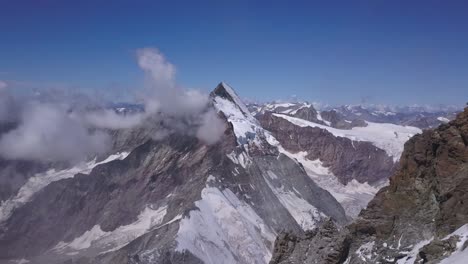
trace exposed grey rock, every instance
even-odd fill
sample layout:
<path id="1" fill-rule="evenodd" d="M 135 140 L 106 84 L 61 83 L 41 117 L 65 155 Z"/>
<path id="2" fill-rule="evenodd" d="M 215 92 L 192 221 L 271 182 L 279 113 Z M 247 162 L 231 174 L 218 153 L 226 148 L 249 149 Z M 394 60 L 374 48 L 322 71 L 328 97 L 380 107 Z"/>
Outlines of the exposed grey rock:
<path id="1" fill-rule="evenodd" d="M 348 258 L 348 252 L 351 240 L 349 236 L 346 232 L 340 232 L 333 221 L 326 221 L 320 228 L 307 232 L 301 236 L 297 236 L 286 233 L 280 234 L 275 242 L 275 249 L 270 264 L 287 264 L 300 263 L 335 264 L 342 263 Z"/>
<path id="2" fill-rule="evenodd" d="M 334 110 L 331 110 L 327 111 L 322 111 L 321 114 L 322 118 L 330 122 L 330 126 L 341 129 L 351 129 L 354 127 L 366 127 L 367 123 L 362 119 L 358 118 L 353 119 L 350 121 L 346 120 L 344 116 L 341 115 L 341 114 Z"/>

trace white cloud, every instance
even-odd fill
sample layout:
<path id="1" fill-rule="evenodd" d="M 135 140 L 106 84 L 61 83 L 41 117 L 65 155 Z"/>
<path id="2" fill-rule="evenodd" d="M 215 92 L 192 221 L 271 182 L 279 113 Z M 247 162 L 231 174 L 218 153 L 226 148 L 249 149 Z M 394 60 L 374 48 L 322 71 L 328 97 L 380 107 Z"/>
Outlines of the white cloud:
<path id="1" fill-rule="evenodd" d="M 197 137 L 204 142 L 208 144 L 214 144 L 220 139 L 223 134 L 225 130 L 225 124 L 217 115 L 214 110 L 210 110 L 203 115 L 201 120 L 201 124 L 198 128 L 197 133 Z"/>
<path id="2" fill-rule="evenodd" d="M 89 125 L 96 128 L 110 129 L 114 129 L 114 130 L 131 128 L 137 126 L 143 122 L 146 117 L 146 113 L 138 113 L 130 114 L 126 115 L 118 114 L 114 111 L 109 109 L 103 109 L 103 110 L 88 112 L 83 115 L 84 121 Z"/>
<path id="3" fill-rule="evenodd" d="M 56 105 L 35 103 L 25 105 L 19 126 L 15 129 L 3 135 L 0 139 L 0 154 L 4 157 L 11 159 L 26 159 L 44 161 L 78 161 L 86 158 L 86 156 L 105 152 L 110 145 L 110 138 L 104 132 L 90 132 L 79 119 L 75 118 L 64 109 Z"/>

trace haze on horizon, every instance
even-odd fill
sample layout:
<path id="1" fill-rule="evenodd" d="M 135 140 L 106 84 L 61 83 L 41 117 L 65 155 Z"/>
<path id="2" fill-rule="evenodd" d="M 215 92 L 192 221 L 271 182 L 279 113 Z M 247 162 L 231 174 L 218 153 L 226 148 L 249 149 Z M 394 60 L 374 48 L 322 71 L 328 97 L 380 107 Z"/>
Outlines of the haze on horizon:
<path id="1" fill-rule="evenodd" d="M 144 1 L 138 4 L 122 1 L 112 3 L 41 1 L 4 1 L 0 10 L 0 30 L 2 37 L 0 44 L 0 88 L 5 86 L 14 91 L 42 91 L 62 89 L 72 92 L 98 93 L 121 101 L 130 99 L 144 84 L 144 77 L 136 62 L 136 50 L 155 46 L 175 67 L 178 82 L 182 87 L 199 89 L 207 93 L 222 79 L 233 85 L 242 97 L 263 101 L 289 98 L 294 94 L 299 100 L 317 101 L 330 104 L 350 104 L 363 103 L 400 105 L 409 104 L 437 104 L 463 105 L 467 99 L 464 95 L 468 89 L 468 16 L 468 5 L 462 1 L 443 2 L 439 1 L 370 1 L 330 1 L 323 3 L 300 3 L 236 1 L 206 1 L 197 4 L 175 1 L 168 3 Z"/>

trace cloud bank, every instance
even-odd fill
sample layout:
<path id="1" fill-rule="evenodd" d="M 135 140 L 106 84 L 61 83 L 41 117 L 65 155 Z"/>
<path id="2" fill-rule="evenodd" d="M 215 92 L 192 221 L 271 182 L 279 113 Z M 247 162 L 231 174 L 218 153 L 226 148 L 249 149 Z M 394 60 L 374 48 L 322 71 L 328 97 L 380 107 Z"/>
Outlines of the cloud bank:
<path id="1" fill-rule="evenodd" d="M 92 153 L 98 154 L 106 151 L 110 145 L 110 138 L 103 132 L 99 131 L 91 132 L 79 119 L 68 113 L 64 108 L 54 105 L 35 103 L 30 103 L 24 107 L 20 120 L 19 126 L 3 136 L 0 141 L 0 154 L 9 159 L 22 159 L 44 161 L 79 161 Z"/>

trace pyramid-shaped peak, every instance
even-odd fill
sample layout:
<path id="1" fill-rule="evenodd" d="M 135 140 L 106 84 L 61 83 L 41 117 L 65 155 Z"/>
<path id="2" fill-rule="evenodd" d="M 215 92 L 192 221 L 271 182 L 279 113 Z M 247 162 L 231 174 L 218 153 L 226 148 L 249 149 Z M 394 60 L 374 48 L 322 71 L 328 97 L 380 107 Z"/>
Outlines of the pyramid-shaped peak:
<path id="1" fill-rule="evenodd" d="M 210 96 L 213 98 L 220 97 L 230 101 L 239 107 L 239 108 L 243 113 L 247 115 L 250 114 L 249 110 L 237 94 L 232 87 L 225 82 L 220 82 L 217 86 L 212 92 Z"/>

